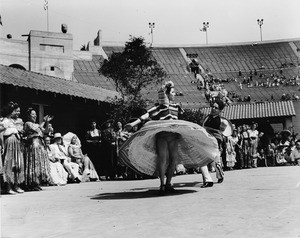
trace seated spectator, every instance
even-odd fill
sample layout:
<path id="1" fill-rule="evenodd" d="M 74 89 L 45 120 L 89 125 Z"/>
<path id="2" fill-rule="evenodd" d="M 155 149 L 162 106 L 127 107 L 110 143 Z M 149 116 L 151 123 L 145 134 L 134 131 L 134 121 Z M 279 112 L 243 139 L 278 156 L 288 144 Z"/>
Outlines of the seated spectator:
<path id="1" fill-rule="evenodd" d="M 180 164 L 176 165 L 176 167 L 175 174 L 178 175 L 182 175 L 187 173 L 187 171 L 185 167 L 183 166 L 185 165 Z"/>
<path id="2" fill-rule="evenodd" d="M 66 150 L 62 144 L 62 138 L 61 133 L 55 133 L 54 136 L 53 141 L 54 139 L 54 143 L 50 145 L 51 152 L 52 150 L 54 154 L 54 158 L 57 160 L 60 160 L 64 167 L 67 171 L 69 175 L 69 179 L 74 182 L 79 183 L 81 182 L 81 177 L 79 174 L 79 165 L 76 163 L 71 162 L 71 158 L 69 157 L 67 152 Z"/>
<path id="3" fill-rule="evenodd" d="M 61 163 L 61 161 L 57 158 L 55 158 L 55 154 L 53 150 L 52 151 L 50 146 L 51 140 L 49 136 L 48 136 L 44 138 L 46 149 L 47 150 L 50 162 L 50 172 L 51 182 L 56 185 L 60 186 L 61 185 L 65 185 L 67 182 L 68 178 L 68 174 Z"/>
<path id="4" fill-rule="evenodd" d="M 69 132 L 64 137 L 64 141 L 66 140 L 68 136 L 72 136 L 71 139 L 70 143 L 68 147 L 68 152 L 72 162 L 77 163 L 82 172 L 83 176 L 83 181 L 95 181 L 99 180 L 99 177 L 95 169 L 93 164 L 87 155 L 84 155 L 81 148 L 81 143 L 77 136 L 77 135 L 74 134 Z"/>
<path id="5" fill-rule="evenodd" d="M 266 155 L 264 149 L 260 149 L 259 152 L 257 152 L 256 156 L 255 156 L 257 160 L 257 166 L 261 167 L 263 166 L 268 167 Z"/>

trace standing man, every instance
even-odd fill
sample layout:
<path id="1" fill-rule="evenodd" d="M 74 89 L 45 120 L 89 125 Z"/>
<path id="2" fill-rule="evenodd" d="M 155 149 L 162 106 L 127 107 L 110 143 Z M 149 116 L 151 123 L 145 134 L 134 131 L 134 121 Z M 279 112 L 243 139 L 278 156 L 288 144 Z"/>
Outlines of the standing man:
<path id="1" fill-rule="evenodd" d="M 104 167 L 106 179 L 110 179 L 111 180 L 115 179 L 116 173 L 116 134 L 112 128 L 112 124 L 113 120 L 111 119 L 102 124 L 102 126 L 103 130 L 101 134 L 102 138 L 102 143 L 103 155 L 105 163 L 105 169 Z"/>
<path id="2" fill-rule="evenodd" d="M 221 134 L 223 124 L 221 123 L 221 119 L 220 115 L 225 105 L 224 101 L 218 100 L 212 104 L 211 109 L 210 115 L 207 118 L 204 123 L 204 126 L 208 132 L 214 136 L 217 140 L 220 152 L 219 157 L 215 158 L 215 162 L 212 162 L 212 166 L 215 167 L 216 174 L 217 180 L 218 178 L 218 183 L 222 183 L 224 179 L 224 173 L 222 169 L 221 156 L 223 148 L 222 143 L 223 145 L 223 137 L 222 132 Z M 203 166 L 202 168 L 201 166 L 201 171 L 203 179 L 204 184 L 203 182 L 202 188 L 211 187 L 213 186 L 213 181 L 208 170 L 208 166 Z"/>

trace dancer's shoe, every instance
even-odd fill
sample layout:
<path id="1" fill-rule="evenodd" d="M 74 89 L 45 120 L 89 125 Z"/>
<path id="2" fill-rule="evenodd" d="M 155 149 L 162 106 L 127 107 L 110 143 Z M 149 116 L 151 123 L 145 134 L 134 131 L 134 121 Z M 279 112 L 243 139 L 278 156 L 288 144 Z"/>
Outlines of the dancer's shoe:
<path id="1" fill-rule="evenodd" d="M 205 182 L 201 187 L 201 188 L 212 187 L 213 186 L 213 182 Z"/>

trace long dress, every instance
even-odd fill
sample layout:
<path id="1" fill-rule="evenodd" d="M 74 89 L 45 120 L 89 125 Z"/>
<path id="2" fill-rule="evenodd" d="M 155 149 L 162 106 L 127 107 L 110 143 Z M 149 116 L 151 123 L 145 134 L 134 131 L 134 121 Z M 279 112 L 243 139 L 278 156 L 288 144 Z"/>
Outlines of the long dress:
<path id="1" fill-rule="evenodd" d="M 54 153 L 51 149 L 50 146 L 46 146 L 46 148 L 49 158 L 50 168 L 50 172 L 51 182 L 54 184 L 59 185 L 63 185 L 67 184 L 68 176 L 68 174 L 61 163 L 62 162 L 56 161 L 55 162 L 55 157 Z"/>
<path id="2" fill-rule="evenodd" d="M 255 157 L 257 154 L 258 138 L 258 131 L 256 130 L 250 130 L 248 131 L 249 137 L 249 154 L 251 157 Z"/>
<path id="3" fill-rule="evenodd" d="M 46 185 L 51 182 L 50 175 L 50 167 L 48 154 L 44 146 L 43 139 L 43 134 L 42 129 L 39 124 L 27 121 L 29 122 L 25 122 L 24 130 L 27 137 L 27 143 L 25 147 L 25 186 Z"/>
<path id="4" fill-rule="evenodd" d="M 188 168 L 200 167 L 206 165 L 211 162 L 218 156 L 219 152 L 217 140 L 202 127 L 197 124 L 182 120 L 178 120 L 178 114 L 181 109 L 178 104 L 171 104 L 167 105 L 161 105 L 154 107 L 148 111 L 149 115 L 153 120 L 148 122 L 138 131 L 131 136 L 121 147 L 119 151 L 120 157 L 126 165 L 135 171 L 144 174 L 152 176 L 158 176 L 156 145 L 156 135 L 161 132 L 169 132 L 178 134 L 178 159 L 177 164 L 181 164 Z"/>
<path id="5" fill-rule="evenodd" d="M 4 145 L 3 164 L 3 178 L 5 182 L 12 184 L 16 183 L 19 184 L 24 182 L 24 164 L 23 153 L 21 143 L 21 139 L 16 124 L 17 120 L 10 119 L 5 117 L 1 123 L 1 127 L 4 127 L 3 134 Z M 21 118 L 18 122 L 22 124 Z"/>
<path id="6" fill-rule="evenodd" d="M 101 152 L 102 148 L 101 147 L 101 131 L 97 129 L 93 130 L 91 130 L 87 131 L 86 136 L 86 150 L 89 155 L 89 156 L 95 167 L 98 174 L 100 175 L 104 175 L 104 165 L 103 156 Z"/>

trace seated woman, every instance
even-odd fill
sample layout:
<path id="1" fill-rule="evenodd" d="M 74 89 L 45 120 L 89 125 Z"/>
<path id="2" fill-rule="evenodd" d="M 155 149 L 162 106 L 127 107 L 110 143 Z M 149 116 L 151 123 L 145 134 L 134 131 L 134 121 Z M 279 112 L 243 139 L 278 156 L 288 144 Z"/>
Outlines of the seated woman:
<path id="1" fill-rule="evenodd" d="M 62 164 L 58 158 L 55 158 L 55 151 L 54 153 L 50 146 L 51 142 L 51 140 L 49 136 L 47 136 L 44 138 L 45 144 L 45 146 L 48 153 L 50 165 L 50 176 L 53 184 L 58 185 L 58 186 L 67 184 L 68 177 L 68 173 L 67 172 L 64 168 Z"/>
<path id="2" fill-rule="evenodd" d="M 69 155 L 71 158 L 72 162 L 77 163 L 82 170 L 83 172 L 83 177 L 85 177 L 86 178 L 82 180 L 91 181 L 95 181 L 99 180 L 99 177 L 95 169 L 93 164 L 87 155 L 84 155 L 82 152 L 80 140 L 78 138 L 74 133 L 71 138 L 70 143 L 68 147 L 68 151 Z M 64 136 L 64 140 L 65 139 L 72 133 L 69 133 Z"/>

